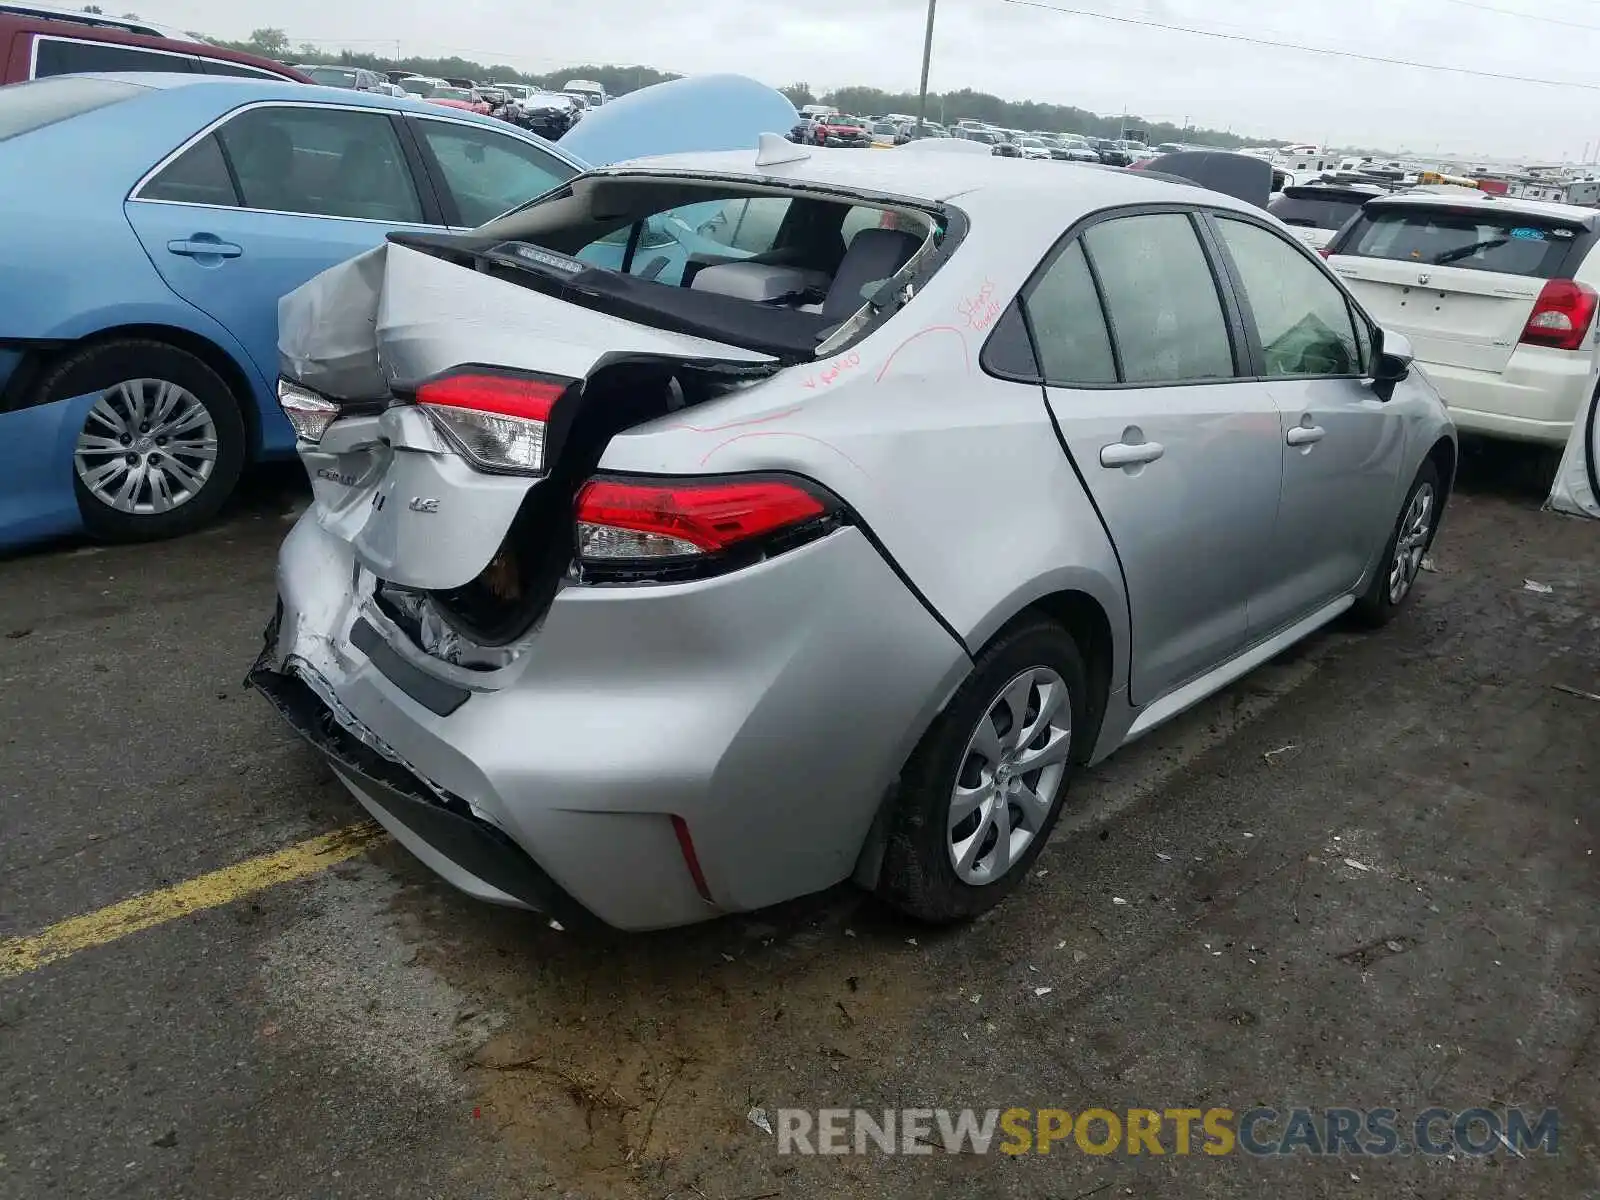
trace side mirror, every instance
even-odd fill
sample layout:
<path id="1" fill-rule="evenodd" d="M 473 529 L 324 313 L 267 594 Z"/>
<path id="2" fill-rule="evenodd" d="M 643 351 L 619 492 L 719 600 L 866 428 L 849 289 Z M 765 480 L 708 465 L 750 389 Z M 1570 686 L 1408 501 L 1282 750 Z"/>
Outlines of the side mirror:
<path id="1" fill-rule="evenodd" d="M 1372 377 L 1374 385 L 1374 392 L 1384 401 L 1391 399 L 1397 384 L 1409 377 L 1414 359 L 1414 350 L 1409 340 L 1402 334 L 1388 330 L 1379 329 L 1374 336 Z"/>

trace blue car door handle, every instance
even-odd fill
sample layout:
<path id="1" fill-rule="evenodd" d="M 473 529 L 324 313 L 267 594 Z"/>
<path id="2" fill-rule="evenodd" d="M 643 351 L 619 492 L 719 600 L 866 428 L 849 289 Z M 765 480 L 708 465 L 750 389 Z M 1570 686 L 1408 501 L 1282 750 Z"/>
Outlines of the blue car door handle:
<path id="1" fill-rule="evenodd" d="M 171 254 L 192 257 L 238 258 L 244 253 L 243 248 L 236 244 L 222 241 L 209 235 L 196 235 L 189 239 L 178 239 L 167 242 L 167 249 Z"/>

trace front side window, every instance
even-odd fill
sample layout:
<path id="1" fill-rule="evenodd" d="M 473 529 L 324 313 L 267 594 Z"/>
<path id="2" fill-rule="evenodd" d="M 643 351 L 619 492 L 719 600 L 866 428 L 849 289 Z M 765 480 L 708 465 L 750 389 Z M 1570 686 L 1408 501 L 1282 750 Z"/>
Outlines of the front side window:
<path id="1" fill-rule="evenodd" d="M 1097 223 L 1082 237 L 1101 284 L 1109 323 L 1126 383 L 1162 383 L 1233 378 L 1235 373 L 1231 344 L 1222 305 L 1209 264 L 1189 217 L 1178 212 L 1119 217 Z"/>
<path id="2" fill-rule="evenodd" d="M 1361 353 L 1351 312 L 1343 292 L 1309 259 L 1279 236 L 1248 222 L 1224 218 L 1216 222 L 1242 281 L 1264 355 L 1267 374 L 1272 377 L 1347 376 L 1360 374 Z"/>
<path id="3" fill-rule="evenodd" d="M 456 225 L 475 228 L 551 190 L 577 173 L 572 167 L 530 143 L 468 124 L 419 119 L 417 126 L 437 162 L 457 211 Z"/>
<path id="4" fill-rule="evenodd" d="M 386 114 L 325 107 L 266 107 L 248 110 L 222 126 L 218 136 L 237 177 L 243 206 L 254 209 L 395 223 L 422 223 L 422 208 L 396 133 Z"/>

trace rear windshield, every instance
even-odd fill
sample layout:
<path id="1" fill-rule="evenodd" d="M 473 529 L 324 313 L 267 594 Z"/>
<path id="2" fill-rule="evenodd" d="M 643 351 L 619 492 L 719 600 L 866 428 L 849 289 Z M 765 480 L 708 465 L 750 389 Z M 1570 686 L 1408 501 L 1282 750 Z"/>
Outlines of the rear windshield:
<path id="1" fill-rule="evenodd" d="M 130 98 L 146 90 L 141 86 L 117 81 L 70 76 L 59 76 L 0 88 L 0 141 L 8 139 Z"/>
<path id="2" fill-rule="evenodd" d="M 1336 230 L 1341 229 L 1370 196 L 1336 195 L 1308 197 L 1302 195 L 1280 194 L 1269 201 L 1268 210 L 1284 222 L 1292 226 Z"/>
<path id="3" fill-rule="evenodd" d="M 1494 214 L 1408 207 L 1368 210 L 1345 238 L 1338 253 L 1539 278 L 1557 278 L 1580 231 L 1532 215 L 1517 213 Z"/>
<path id="4" fill-rule="evenodd" d="M 334 67 L 320 67 L 311 69 L 305 72 L 310 79 L 319 84 L 330 86 L 355 87 L 357 80 L 357 73 L 353 70 Z"/>

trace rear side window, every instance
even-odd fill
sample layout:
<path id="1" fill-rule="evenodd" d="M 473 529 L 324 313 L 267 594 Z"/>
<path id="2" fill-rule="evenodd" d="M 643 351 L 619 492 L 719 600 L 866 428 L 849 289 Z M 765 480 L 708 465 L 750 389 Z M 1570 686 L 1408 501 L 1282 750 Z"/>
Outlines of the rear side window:
<path id="1" fill-rule="evenodd" d="M 1100 282 L 1113 341 L 1125 383 L 1167 383 L 1232 378 L 1235 372 L 1230 336 L 1214 277 L 1189 217 L 1179 212 L 1113 218 L 1095 225 L 1084 234 L 1086 249 Z"/>
<path id="2" fill-rule="evenodd" d="M 1336 250 L 1341 254 L 1541 278 L 1559 277 L 1579 232 L 1531 215 L 1512 212 L 1500 214 L 1411 207 L 1367 210 Z"/>
<path id="3" fill-rule="evenodd" d="M 66 77 L 21 84 L 0 88 L 0 141 L 36 130 L 131 98 L 147 90 L 137 85 L 107 80 Z"/>
<path id="4" fill-rule="evenodd" d="M 1285 193 L 1274 197 L 1268 205 L 1268 211 L 1286 224 L 1309 228 L 1339 230 L 1360 209 L 1367 197 L 1310 197 Z"/>
<path id="5" fill-rule="evenodd" d="M 184 55 L 158 52 L 138 47 L 107 42 L 82 41 L 40 36 L 34 40 L 34 78 L 41 78 L 75 73 L 133 71 L 190 72 L 196 69 L 194 59 Z"/>
<path id="6" fill-rule="evenodd" d="M 233 207 L 239 202 L 216 135 L 208 135 L 169 165 L 139 193 L 139 199 Z"/>

